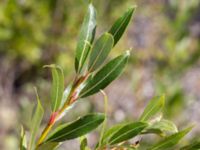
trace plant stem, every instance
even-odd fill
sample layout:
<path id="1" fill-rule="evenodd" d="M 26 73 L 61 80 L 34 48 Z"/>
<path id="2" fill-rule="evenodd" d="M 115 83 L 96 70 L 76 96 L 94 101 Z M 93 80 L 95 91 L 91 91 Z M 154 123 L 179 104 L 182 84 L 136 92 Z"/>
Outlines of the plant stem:
<path id="1" fill-rule="evenodd" d="M 43 131 L 38 141 L 37 146 L 38 147 L 44 140 L 49 132 L 53 126 L 55 124 L 48 124 Z"/>
<path id="2" fill-rule="evenodd" d="M 73 86 L 67 99 L 65 103 L 61 109 L 57 112 L 52 113 L 48 123 L 44 129 L 37 143 L 36 148 L 43 143 L 49 132 L 52 128 L 56 122 L 62 115 L 67 108 L 78 99 L 78 96 L 76 96 L 76 90 L 81 84 L 82 83 L 86 80 L 87 80 L 87 79 L 89 75 L 89 74 L 88 72 L 85 76 L 81 77 L 77 80 L 77 77 L 75 77 L 75 79 L 73 83 Z"/>

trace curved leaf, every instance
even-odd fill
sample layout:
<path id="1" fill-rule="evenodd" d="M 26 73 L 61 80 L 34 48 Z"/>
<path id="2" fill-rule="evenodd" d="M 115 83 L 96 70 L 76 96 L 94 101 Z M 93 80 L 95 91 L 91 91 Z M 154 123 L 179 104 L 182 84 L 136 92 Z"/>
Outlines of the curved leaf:
<path id="1" fill-rule="evenodd" d="M 113 35 L 114 39 L 114 45 L 116 45 L 116 44 L 119 40 L 123 34 L 127 27 L 131 19 L 132 15 L 136 8 L 136 6 L 134 6 L 130 8 L 118 19 L 116 21 L 113 25 L 109 31 L 109 33 L 111 33 Z"/>
<path id="2" fill-rule="evenodd" d="M 134 137 L 140 133 L 141 133 L 143 129 L 147 127 L 149 125 L 146 123 L 140 122 L 136 122 L 134 123 L 129 123 L 120 128 L 120 129 L 111 136 L 108 142 L 111 146 L 112 145 L 128 140 Z"/>
<path id="3" fill-rule="evenodd" d="M 74 122 L 62 125 L 55 130 L 49 137 L 47 140 L 47 141 L 60 142 L 67 140 L 73 139 L 84 135 L 90 132 L 96 128 L 104 121 L 105 117 L 103 114 L 90 114 L 83 117 L 82 117 L 75 121 Z"/>
<path id="4" fill-rule="evenodd" d="M 58 110 L 61 104 L 62 99 L 63 95 L 64 87 L 64 77 L 62 68 L 53 64 L 51 65 L 47 65 L 43 67 L 47 67 L 51 68 L 53 81 L 52 85 L 51 94 L 51 103 L 52 111 L 54 112 Z"/>
<path id="5" fill-rule="evenodd" d="M 94 46 L 91 52 L 90 57 L 88 68 L 89 72 L 91 72 L 95 70 L 104 62 L 107 57 L 113 46 L 114 40 L 112 35 L 108 33 L 103 34 L 99 39 L 98 39 L 94 45 Z"/>
<path id="6" fill-rule="evenodd" d="M 81 91 L 80 93 L 80 97 L 82 98 L 93 94 L 98 92 L 99 90 L 103 89 L 107 86 L 120 75 L 125 67 L 126 64 L 129 56 L 130 55 L 128 51 L 124 54 L 119 56 L 112 60 L 97 72 L 93 77 L 86 85 Z"/>
<path id="7" fill-rule="evenodd" d="M 154 133 L 159 135 L 164 136 L 167 134 L 165 133 L 174 133 L 178 132 L 178 130 L 175 124 L 172 122 L 168 120 L 163 119 L 158 122 L 156 122 L 148 127 L 147 127 L 143 133 L 146 134 L 150 133 Z"/>
<path id="8" fill-rule="evenodd" d="M 188 128 L 172 135 L 168 137 L 167 137 L 162 141 L 156 144 L 149 149 L 150 150 L 164 150 L 170 148 L 171 148 L 179 142 L 192 128 L 190 128 L 192 127 Z"/>
<path id="9" fill-rule="evenodd" d="M 87 14 L 85 15 L 84 19 L 80 32 L 79 39 L 77 44 L 75 60 L 75 68 L 77 73 L 81 72 L 83 66 L 87 58 L 89 51 L 91 47 L 91 44 L 94 38 L 95 31 L 96 25 L 96 13 L 95 9 L 91 3 L 88 8 Z"/>
<path id="10" fill-rule="evenodd" d="M 163 108 L 165 101 L 165 97 L 163 96 L 159 97 L 156 97 L 151 100 L 146 107 L 144 111 L 139 120 L 142 121 L 148 121 L 151 117 L 160 112 Z"/>

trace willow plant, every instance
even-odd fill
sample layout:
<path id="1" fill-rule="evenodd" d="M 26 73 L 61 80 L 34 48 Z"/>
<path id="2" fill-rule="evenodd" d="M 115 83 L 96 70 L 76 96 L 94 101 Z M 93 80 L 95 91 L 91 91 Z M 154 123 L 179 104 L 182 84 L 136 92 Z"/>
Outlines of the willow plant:
<path id="1" fill-rule="evenodd" d="M 38 133 L 42 119 L 43 119 L 44 111 L 36 90 L 37 100 L 37 106 L 32 119 L 32 124 L 30 132 L 30 136 L 28 140 L 23 127 L 21 133 L 20 150 L 51 150 L 55 149 L 66 140 L 81 138 L 80 147 L 81 150 L 86 150 L 90 149 L 87 144 L 87 138 L 84 136 L 96 128 L 103 123 L 103 125 L 99 140 L 94 149 L 100 150 L 107 149 L 137 149 L 138 145 L 138 142 L 131 144 L 126 144 L 128 140 L 134 137 L 152 133 L 165 137 L 164 140 L 154 145 L 149 147 L 149 150 L 164 150 L 177 144 L 179 140 L 189 132 L 192 128 L 187 128 L 179 132 L 177 128 L 171 121 L 163 119 L 155 116 L 161 113 L 164 105 L 164 96 L 154 98 L 147 106 L 140 118 L 137 121 L 133 122 L 119 124 L 112 127 L 105 131 L 106 121 L 105 114 L 100 113 L 93 113 L 82 116 L 76 120 L 65 124 L 55 124 L 65 116 L 66 113 L 70 108 L 72 112 L 73 105 L 81 99 L 97 93 L 101 91 L 104 94 L 105 104 L 107 104 L 107 99 L 106 95 L 102 90 L 106 87 L 122 73 L 127 63 L 130 53 L 128 51 L 105 63 L 109 53 L 118 42 L 122 36 L 126 29 L 136 8 L 135 6 L 131 7 L 119 18 L 115 22 L 108 31 L 107 31 L 94 41 L 95 37 L 96 23 L 96 11 L 93 5 L 90 3 L 81 28 L 77 45 L 75 57 L 75 69 L 76 73 L 73 82 L 68 85 L 65 90 L 64 81 L 63 69 L 55 64 L 43 66 L 51 69 L 53 82 L 52 81 L 51 100 L 51 114 L 46 126 L 41 133 Z M 106 106 L 105 108 L 105 112 L 106 114 Z"/>

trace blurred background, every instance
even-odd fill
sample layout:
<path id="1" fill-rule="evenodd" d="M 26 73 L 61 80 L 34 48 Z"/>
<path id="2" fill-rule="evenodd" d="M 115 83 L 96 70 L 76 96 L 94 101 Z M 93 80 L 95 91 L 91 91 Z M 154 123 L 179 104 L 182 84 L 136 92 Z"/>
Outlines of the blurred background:
<path id="1" fill-rule="evenodd" d="M 154 96 L 166 94 L 166 107 L 164 116 L 177 124 L 180 129 L 188 126 L 192 124 L 196 125 L 184 142 L 199 138 L 200 132 L 200 22 L 200 0 L 93 0 L 98 13 L 97 17 L 98 21 L 97 33 L 96 38 L 109 29 L 116 18 L 117 18 L 131 5 L 136 5 L 138 6 L 128 30 L 119 43 L 111 52 L 110 58 L 115 56 L 130 48 L 133 48 L 129 63 L 124 74 L 110 85 L 105 91 L 108 94 L 109 100 L 108 124 L 110 125 L 129 120 L 136 120 L 143 110 L 149 100 Z M 67 86 L 73 77 L 74 73 L 74 54 L 79 30 L 85 13 L 87 8 L 87 2 L 84 0 L 50 0 L 46 1 L 32 0 L 1 0 L 0 3 L 0 150 L 14 150 L 18 149 L 20 124 L 23 124 L 28 131 L 31 123 L 30 120 L 36 99 L 33 88 L 35 86 L 38 88 L 39 94 L 46 112 L 43 124 L 47 121 L 49 114 L 51 75 L 50 71 L 42 68 L 43 65 L 55 63 L 63 67 L 65 76 L 65 85 Z M 103 112 L 103 98 L 101 94 L 86 99 L 79 102 L 74 110 L 68 113 L 64 120 L 71 120 L 81 115 L 94 111 Z M 59 149 L 79 150 L 78 141 L 74 140 L 66 143 Z M 98 138 L 98 134 L 89 134 L 89 144 L 93 146 Z M 151 139 L 147 143 L 155 139 Z"/>

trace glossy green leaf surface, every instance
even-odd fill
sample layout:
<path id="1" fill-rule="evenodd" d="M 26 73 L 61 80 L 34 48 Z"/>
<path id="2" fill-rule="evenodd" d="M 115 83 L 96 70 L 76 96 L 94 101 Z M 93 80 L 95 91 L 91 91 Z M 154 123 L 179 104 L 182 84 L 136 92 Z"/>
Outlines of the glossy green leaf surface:
<path id="1" fill-rule="evenodd" d="M 130 55 L 129 52 L 127 52 L 124 54 L 119 56 L 112 60 L 99 70 L 80 92 L 80 96 L 81 98 L 86 97 L 88 96 L 96 93 L 100 91 L 99 90 L 103 89 L 107 86 L 121 74 L 124 69 L 128 59 L 129 55 Z"/>
<path id="2" fill-rule="evenodd" d="M 60 106 L 62 100 L 64 88 L 64 77 L 62 68 L 58 66 L 51 64 L 53 65 L 47 65 L 43 67 L 47 67 L 51 68 L 53 81 L 52 85 L 51 94 L 51 103 L 52 111 L 54 112 L 58 110 Z"/>
<path id="3" fill-rule="evenodd" d="M 113 25 L 109 31 L 109 33 L 111 33 L 113 35 L 114 39 L 114 44 L 115 46 L 125 31 L 131 19 L 132 15 L 136 8 L 136 6 L 133 7 L 129 8 L 120 18 L 116 20 L 116 21 Z"/>
<path id="4" fill-rule="evenodd" d="M 159 121 L 154 123 L 145 129 L 144 133 L 146 134 L 147 133 L 153 133 L 158 134 L 162 136 L 164 136 L 168 133 L 174 133 L 178 132 L 178 130 L 176 126 L 173 122 L 168 120 L 163 119 Z"/>
<path id="5" fill-rule="evenodd" d="M 163 96 L 159 97 L 156 97 L 151 100 L 150 101 L 143 112 L 139 120 L 142 121 L 147 121 L 152 117 L 158 113 L 162 111 L 165 101 L 165 97 Z"/>
<path id="6" fill-rule="evenodd" d="M 94 38 L 95 31 L 96 25 L 96 11 L 92 4 L 89 4 L 88 10 L 86 15 L 85 15 L 83 23 L 80 31 L 79 38 L 77 45 L 76 51 L 75 62 L 75 66 L 76 72 L 80 72 L 82 69 L 83 65 L 84 65 L 86 60 L 89 53 L 90 48 L 91 50 L 91 45 Z"/>
<path id="7" fill-rule="evenodd" d="M 192 128 L 188 128 L 186 129 L 185 129 L 168 137 L 167 137 L 162 141 L 156 144 L 149 149 L 150 150 L 165 150 L 169 148 L 171 148 L 179 142 Z"/>
<path id="8" fill-rule="evenodd" d="M 148 125 L 147 123 L 139 122 L 135 122 L 133 123 L 129 123 L 120 128 L 120 129 L 111 136 L 108 142 L 111 145 L 116 144 L 121 142 L 126 141 L 132 138 L 141 133 L 143 129 L 147 127 Z"/>
<path id="9" fill-rule="evenodd" d="M 35 143 L 37 132 L 38 130 L 43 117 L 44 111 L 42 106 L 40 102 L 39 96 L 38 95 L 36 90 L 37 100 L 38 103 L 37 104 L 36 110 L 34 114 L 31 123 L 32 121 L 31 132 L 29 145 L 29 149 L 31 150 L 34 149 Z"/>
<path id="10" fill-rule="evenodd" d="M 62 125 L 55 130 L 49 137 L 47 140 L 47 141 L 60 142 L 67 140 L 73 139 L 84 135 L 90 132 L 96 128 L 104 121 L 105 117 L 105 115 L 101 114 L 91 114 L 84 116 L 73 122 L 69 123 L 65 125 Z"/>
<path id="11" fill-rule="evenodd" d="M 100 67 L 107 57 L 113 46 L 114 40 L 112 35 L 108 33 L 104 33 L 95 43 L 93 48 L 92 49 L 90 56 L 90 58 L 88 68 L 89 72 L 91 72 L 95 70 L 99 67 Z"/>

